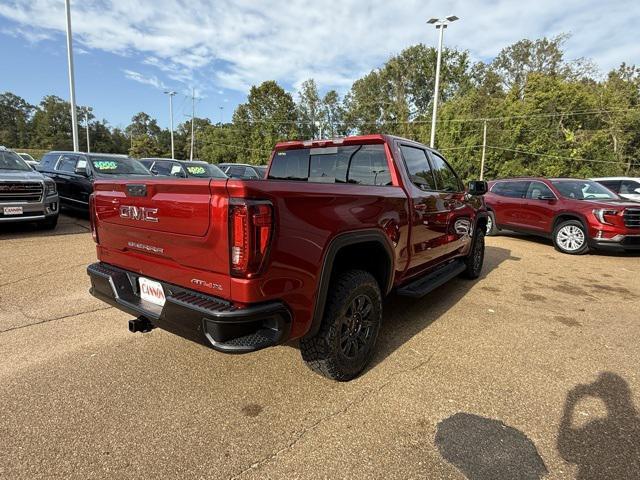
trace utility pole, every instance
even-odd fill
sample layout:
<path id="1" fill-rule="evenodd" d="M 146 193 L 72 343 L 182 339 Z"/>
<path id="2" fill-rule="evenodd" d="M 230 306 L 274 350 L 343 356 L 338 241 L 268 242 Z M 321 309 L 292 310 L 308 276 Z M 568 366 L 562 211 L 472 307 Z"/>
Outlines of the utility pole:
<path id="1" fill-rule="evenodd" d="M 484 180 L 484 173 L 485 159 L 486 145 L 487 125 L 487 121 L 485 118 L 484 122 L 483 131 L 483 139 L 482 154 L 481 163 L 480 180 Z"/>
<path id="2" fill-rule="evenodd" d="M 193 87 L 192 89 L 192 112 L 191 133 L 191 141 L 190 156 L 190 160 L 193 161 L 194 145 L 194 132 L 195 110 L 195 91 Z"/>
<path id="3" fill-rule="evenodd" d="M 447 28 L 448 23 L 454 22 L 460 18 L 454 15 L 450 15 L 443 19 L 435 18 L 431 18 L 426 22 L 430 24 L 435 24 L 437 30 L 439 28 L 439 37 L 437 55 L 436 71 L 433 101 L 433 108 L 430 141 L 430 147 L 434 149 L 435 141 L 435 136 L 437 113 L 439 90 L 439 81 L 442 49 L 444 29 Z"/>
<path id="4" fill-rule="evenodd" d="M 76 107 L 75 92 L 74 67 L 73 62 L 72 39 L 71 21 L 70 0 L 65 0 L 66 22 L 67 45 L 68 65 L 68 70 L 70 93 L 70 104 L 72 123 L 72 129 L 73 147 L 75 152 L 79 151 L 78 127 Z"/>
<path id="5" fill-rule="evenodd" d="M 173 104 L 172 100 L 174 95 L 176 95 L 176 91 L 165 91 L 163 92 L 169 96 L 170 123 L 170 127 L 171 149 L 171 158 L 175 160 L 174 143 L 174 136 L 173 113 Z"/>
<path id="6" fill-rule="evenodd" d="M 92 108 L 88 107 L 85 110 L 86 131 L 87 151 L 87 153 L 90 153 L 90 142 L 89 121 L 89 114 Z"/>

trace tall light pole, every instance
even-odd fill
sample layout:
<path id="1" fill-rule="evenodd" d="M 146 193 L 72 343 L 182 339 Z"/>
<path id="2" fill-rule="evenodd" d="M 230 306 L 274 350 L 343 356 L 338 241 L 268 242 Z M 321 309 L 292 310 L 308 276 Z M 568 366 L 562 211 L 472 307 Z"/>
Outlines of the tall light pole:
<path id="1" fill-rule="evenodd" d="M 86 107 L 84 114 L 85 112 L 86 131 L 87 151 L 87 153 L 90 153 L 90 141 L 89 120 L 89 114 L 92 108 L 88 107 Z"/>
<path id="2" fill-rule="evenodd" d="M 75 94 L 74 68 L 73 63 L 72 38 L 70 4 L 70 0 L 65 0 L 66 20 L 67 47 L 68 61 L 68 69 L 70 93 L 70 104 L 72 123 L 72 129 L 73 147 L 75 152 L 79 152 L 78 128 L 76 107 Z"/>
<path id="3" fill-rule="evenodd" d="M 176 91 L 165 91 L 163 92 L 169 96 L 170 123 L 170 127 L 171 147 L 171 158 L 175 160 L 174 149 L 174 136 L 173 113 L 173 104 L 172 99 L 175 94 L 176 96 Z"/>
<path id="4" fill-rule="evenodd" d="M 194 145 L 194 132 L 195 110 L 195 91 L 193 87 L 192 89 L 192 111 L 191 132 L 191 140 L 190 157 L 190 161 L 193 161 Z"/>
<path id="5" fill-rule="evenodd" d="M 437 55 L 436 72 L 434 91 L 432 120 L 430 142 L 430 147 L 434 149 L 435 141 L 435 133 L 437 113 L 439 90 L 439 82 L 443 36 L 444 30 L 448 24 L 459 19 L 456 15 L 451 15 L 442 19 L 436 18 L 432 18 L 427 21 L 428 24 L 435 24 L 437 30 L 439 28 L 439 38 Z"/>

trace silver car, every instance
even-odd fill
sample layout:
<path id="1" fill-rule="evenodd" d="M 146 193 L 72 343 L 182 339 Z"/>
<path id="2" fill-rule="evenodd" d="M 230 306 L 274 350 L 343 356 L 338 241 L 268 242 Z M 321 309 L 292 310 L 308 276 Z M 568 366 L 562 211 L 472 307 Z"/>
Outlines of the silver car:
<path id="1" fill-rule="evenodd" d="M 34 170 L 16 153 L 0 145 L 0 224 L 10 222 L 38 222 L 43 228 L 52 229 L 57 225 L 59 211 L 59 200 L 55 182 L 51 179 Z"/>

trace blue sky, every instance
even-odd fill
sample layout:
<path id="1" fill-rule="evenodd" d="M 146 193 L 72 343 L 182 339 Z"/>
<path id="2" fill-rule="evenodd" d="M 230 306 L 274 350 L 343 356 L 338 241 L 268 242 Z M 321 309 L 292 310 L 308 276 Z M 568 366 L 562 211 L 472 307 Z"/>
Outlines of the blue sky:
<path id="1" fill-rule="evenodd" d="M 77 96 L 78 104 L 92 106 L 97 117 L 108 119 L 113 126 L 125 126 L 136 112 L 145 111 L 158 119 L 161 126 L 168 126 L 168 101 L 162 91 L 168 87 L 181 93 L 174 100 L 174 121 L 182 123 L 190 112 L 189 90 L 197 89 L 197 114 L 218 121 L 221 114 L 228 121 L 236 105 L 245 100 L 249 86 L 273 78 L 295 95 L 296 87 L 307 78 L 315 78 L 323 91 L 333 87 L 344 94 L 354 79 L 379 66 L 391 55 L 414 43 L 435 44 L 436 31 L 424 23 L 429 17 L 455 14 L 462 19 L 446 30 L 445 44 L 469 50 L 473 59 L 491 60 L 502 48 L 520 39 L 571 33 L 566 46 L 569 59 L 588 57 L 604 72 L 624 62 L 640 64 L 640 3 L 636 1 L 566 0 L 507 1 L 363 0 L 288 1 L 266 0 L 192 0 L 188 2 L 164 0 L 72 0 Z M 9 90 L 36 104 L 47 93 L 68 99 L 64 4 L 63 0 L 0 0 L 0 57 L 4 65 L 0 91 Z"/>

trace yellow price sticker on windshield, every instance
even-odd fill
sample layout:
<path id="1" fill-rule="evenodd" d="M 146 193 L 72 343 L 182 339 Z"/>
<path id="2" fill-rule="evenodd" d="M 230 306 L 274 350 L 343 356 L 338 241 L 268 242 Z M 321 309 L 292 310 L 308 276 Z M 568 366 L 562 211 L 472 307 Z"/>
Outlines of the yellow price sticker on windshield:
<path id="1" fill-rule="evenodd" d="M 188 167 L 187 168 L 188 172 L 192 174 L 202 174 L 206 173 L 206 171 L 204 167 L 200 166 L 190 166 Z"/>

